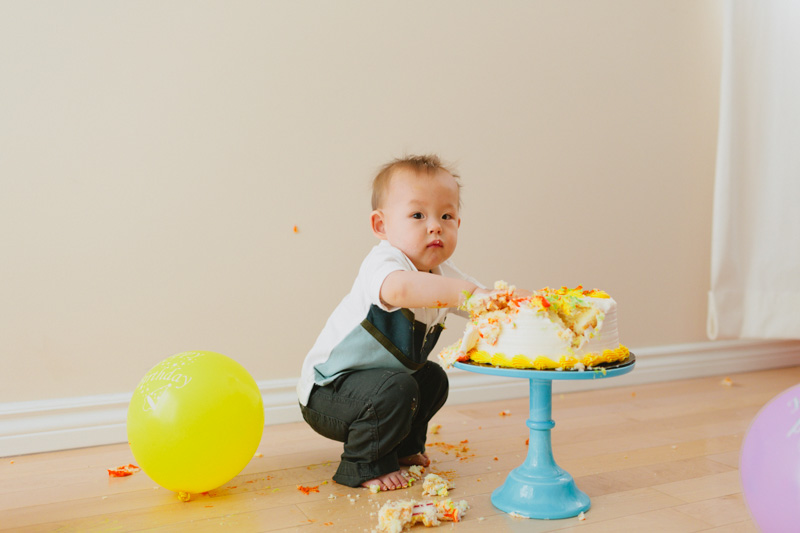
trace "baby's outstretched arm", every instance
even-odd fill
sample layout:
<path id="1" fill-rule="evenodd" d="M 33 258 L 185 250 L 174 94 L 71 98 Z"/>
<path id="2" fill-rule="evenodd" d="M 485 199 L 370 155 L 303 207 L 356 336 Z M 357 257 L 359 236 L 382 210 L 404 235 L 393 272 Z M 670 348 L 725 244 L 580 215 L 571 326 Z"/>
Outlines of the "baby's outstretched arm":
<path id="1" fill-rule="evenodd" d="M 457 307 L 463 303 L 466 298 L 475 293 L 489 292 L 468 281 L 454 278 L 449 278 L 434 274 L 422 272 L 402 271 L 397 271 L 388 275 L 381 286 L 380 295 L 383 302 L 391 307 L 418 308 L 426 307 L 431 308 Z"/>

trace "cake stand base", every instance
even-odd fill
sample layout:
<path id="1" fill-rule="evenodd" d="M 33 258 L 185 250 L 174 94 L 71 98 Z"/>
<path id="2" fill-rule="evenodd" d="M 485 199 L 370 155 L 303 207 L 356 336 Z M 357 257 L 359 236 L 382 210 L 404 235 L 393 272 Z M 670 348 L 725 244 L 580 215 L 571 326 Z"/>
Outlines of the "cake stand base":
<path id="1" fill-rule="evenodd" d="M 510 472 L 505 482 L 492 493 L 491 501 L 494 506 L 504 512 L 528 518 L 547 519 L 559 519 L 573 517 L 588 510 L 591 505 L 589 497 L 577 487 L 571 475 L 559 468 L 560 473 L 556 473 L 551 477 L 534 477 L 528 474 L 523 467 L 518 467 Z"/>
<path id="2" fill-rule="evenodd" d="M 572 476 L 556 464 L 553 455 L 550 430 L 556 425 L 552 418 L 552 380 L 563 380 L 603 379 L 628 373 L 634 368 L 635 356 L 631 353 L 625 362 L 586 372 L 522 370 L 490 367 L 465 363 L 456 363 L 456 367 L 465 370 L 499 376 L 529 379 L 530 389 L 530 413 L 526 424 L 530 431 L 527 457 L 521 465 L 510 472 L 502 485 L 493 491 L 491 501 L 494 506 L 504 512 L 527 518 L 546 519 L 563 519 L 577 516 L 589 509 L 591 505 L 589 497 L 577 488 Z"/>

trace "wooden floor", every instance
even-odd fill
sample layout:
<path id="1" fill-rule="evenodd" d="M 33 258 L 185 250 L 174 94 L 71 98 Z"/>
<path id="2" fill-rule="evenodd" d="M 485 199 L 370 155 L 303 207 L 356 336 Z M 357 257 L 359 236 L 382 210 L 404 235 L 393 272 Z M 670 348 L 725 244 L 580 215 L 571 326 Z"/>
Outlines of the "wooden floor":
<path id="1" fill-rule="evenodd" d="M 714 531 L 735 532 L 757 531 L 744 504 L 738 472 L 739 448 L 751 420 L 773 396 L 800 382 L 799 367 L 692 380 L 578 393 L 554 395 L 552 440 L 556 462 L 575 477 L 578 486 L 589 495 L 593 504 L 582 522 L 575 518 L 547 521 L 514 518 L 492 507 L 489 497 L 511 469 L 521 464 L 526 454 L 528 399 L 446 406 L 433 422 L 442 428 L 428 437 L 433 470 L 453 480 L 452 498 L 468 500 L 470 508 L 462 523 L 441 525 L 438 530 L 465 532 L 491 531 L 672 532 Z M 353 489 L 331 482 L 342 446 L 313 433 L 304 423 L 267 426 L 257 455 L 239 476 L 220 488 L 183 504 L 173 493 L 157 486 L 143 471 L 124 478 L 108 478 L 107 469 L 135 461 L 126 444 L 0 459 L 0 530 L 7 531 L 301 531 L 373 531 L 377 526 L 377 510 L 386 499 L 421 498 L 421 486 L 373 495 L 363 489 Z M 297 486 L 318 487 L 319 492 L 302 493 Z M 457 454 L 452 445 L 467 448 Z"/>

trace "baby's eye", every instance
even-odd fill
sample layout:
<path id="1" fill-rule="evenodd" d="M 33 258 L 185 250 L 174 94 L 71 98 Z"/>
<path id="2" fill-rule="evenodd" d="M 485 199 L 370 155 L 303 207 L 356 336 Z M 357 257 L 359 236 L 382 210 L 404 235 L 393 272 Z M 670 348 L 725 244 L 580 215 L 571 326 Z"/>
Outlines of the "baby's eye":
<path id="1" fill-rule="evenodd" d="M 422 219 L 423 217 L 422 213 L 418 212 L 412 214 L 412 218 L 417 219 Z"/>
<path id="2" fill-rule="evenodd" d="M 442 217 L 442 219 L 447 220 L 452 220 L 454 218 L 453 215 L 449 214 L 444 214 Z"/>

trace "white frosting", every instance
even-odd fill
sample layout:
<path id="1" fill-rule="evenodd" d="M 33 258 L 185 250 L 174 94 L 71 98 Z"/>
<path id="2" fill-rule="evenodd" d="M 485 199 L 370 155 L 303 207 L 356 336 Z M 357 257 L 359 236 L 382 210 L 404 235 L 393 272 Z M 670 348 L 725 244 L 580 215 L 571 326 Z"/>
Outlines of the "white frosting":
<path id="1" fill-rule="evenodd" d="M 490 354 L 501 353 L 509 357 L 524 355 L 533 358 L 543 355 L 555 360 L 563 355 L 580 356 L 590 353 L 600 353 L 607 349 L 615 349 L 619 347 L 619 339 L 617 327 L 617 313 L 616 302 L 609 298 L 586 298 L 587 301 L 600 309 L 604 316 L 602 321 L 598 320 L 598 328 L 591 328 L 576 340 L 577 347 L 573 346 L 575 335 L 570 329 L 549 317 L 548 313 L 528 307 L 521 307 L 517 313 L 505 320 L 498 320 L 500 330 L 495 343 L 491 344 L 491 339 L 481 338 L 471 332 L 465 333 L 462 343 L 466 342 L 461 349 L 467 352 L 473 347 Z M 473 323 L 468 329 L 479 329 Z M 477 337 L 476 343 L 469 341 Z"/>

